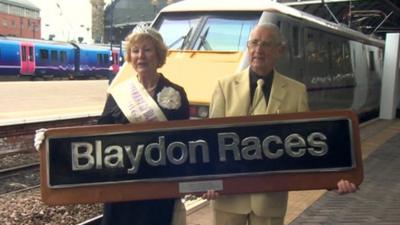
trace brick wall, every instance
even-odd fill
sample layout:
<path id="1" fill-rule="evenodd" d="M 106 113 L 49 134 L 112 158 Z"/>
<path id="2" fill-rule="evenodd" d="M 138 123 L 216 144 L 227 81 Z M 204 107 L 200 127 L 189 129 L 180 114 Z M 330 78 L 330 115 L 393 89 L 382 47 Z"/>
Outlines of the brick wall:
<path id="1" fill-rule="evenodd" d="M 20 37 L 27 38 L 41 39 L 41 22 L 40 18 L 38 19 L 23 17 L 8 14 L 0 12 L 0 35 Z"/>
<path id="2" fill-rule="evenodd" d="M 37 129 L 46 128 L 51 128 L 71 126 L 78 126 L 95 124 L 96 120 L 96 117 L 90 117 L 88 118 L 83 118 L 75 119 L 60 121 L 54 121 L 38 123 L 26 124 L 14 125 L 0 126 L 0 155 L 7 154 L 15 152 L 25 152 L 34 151 L 34 147 L 33 144 L 35 132 Z"/>

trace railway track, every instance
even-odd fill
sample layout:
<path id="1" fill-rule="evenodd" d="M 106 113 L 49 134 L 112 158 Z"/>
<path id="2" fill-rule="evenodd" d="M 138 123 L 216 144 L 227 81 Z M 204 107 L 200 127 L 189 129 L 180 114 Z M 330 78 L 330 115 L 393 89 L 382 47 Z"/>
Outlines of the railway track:
<path id="1" fill-rule="evenodd" d="M 28 190 L 39 186 L 40 181 L 39 170 L 39 162 L 26 165 L 22 165 L 10 168 L 0 170 L 0 195 L 7 194 L 13 192 L 24 190 Z"/>
<path id="2" fill-rule="evenodd" d="M 41 200 L 39 186 L 40 188 L 39 156 L 33 145 L 35 130 L 42 128 L 50 128 L 71 126 L 90 125 L 95 123 L 97 117 L 86 117 L 84 118 L 79 118 L 62 120 L 20 124 L 12 124 L 0 125 L 0 206 L 0 224 L 77 224 L 82 221 L 86 220 L 101 212 L 100 205 L 88 205 L 82 204 L 67 206 L 46 206 Z"/>

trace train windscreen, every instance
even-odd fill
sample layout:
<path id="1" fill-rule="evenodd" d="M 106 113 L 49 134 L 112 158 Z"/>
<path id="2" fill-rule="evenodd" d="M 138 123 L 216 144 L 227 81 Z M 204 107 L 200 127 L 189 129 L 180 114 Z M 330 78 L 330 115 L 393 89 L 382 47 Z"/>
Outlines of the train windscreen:
<path id="1" fill-rule="evenodd" d="M 250 31 L 258 22 L 261 13 L 257 12 L 235 12 L 235 15 L 226 12 L 202 13 L 184 12 L 186 13 L 162 13 L 155 23 L 154 27 L 159 30 L 170 50 L 184 50 L 182 49 L 201 51 L 242 51 L 245 49 Z"/>

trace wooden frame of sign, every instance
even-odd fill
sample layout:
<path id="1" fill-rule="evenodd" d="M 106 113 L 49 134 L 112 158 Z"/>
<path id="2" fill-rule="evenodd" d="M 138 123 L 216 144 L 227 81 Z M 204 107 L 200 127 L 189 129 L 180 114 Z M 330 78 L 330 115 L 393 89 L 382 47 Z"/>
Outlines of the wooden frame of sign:
<path id="1" fill-rule="evenodd" d="M 40 149 L 41 167 L 40 165 L 42 201 L 50 205 L 81 203 L 110 202 L 145 199 L 177 198 L 189 193 L 203 193 L 209 189 L 217 190 L 222 194 L 232 194 L 292 190 L 323 189 L 334 189 L 340 179 L 347 179 L 358 185 L 362 182 L 363 174 L 358 121 L 357 117 L 353 112 L 339 110 L 289 114 L 223 118 L 199 120 L 190 120 L 140 123 L 123 125 L 99 125 L 48 129 L 45 134 L 46 138 Z"/>

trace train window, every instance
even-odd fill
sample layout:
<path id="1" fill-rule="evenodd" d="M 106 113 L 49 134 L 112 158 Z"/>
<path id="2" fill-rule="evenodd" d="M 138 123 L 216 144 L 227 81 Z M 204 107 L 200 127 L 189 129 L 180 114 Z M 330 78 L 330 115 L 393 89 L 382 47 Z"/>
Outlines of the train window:
<path id="1" fill-rule="evenodd" d="M 281 29 L 282 32 L 281 25 L 281 21 L 277 21 L 276 26 Z"/>
<path id="2" fill-rule="evenodd" d="M 373 51 L 369 51 L 369 70 L 371 71 L 375 71 L 375 60 L 374 53 Z"/>
<path id="3" fill-rule="evenodd" d="M 169 49 L 178 49 L 182 48 L 185 43 L 184 42 L 188 41 L 190 37 L 193 33 L 192 31 L 197 27 L 200 21 L 200 17 L 197 15 L 175 15 L 165 14 L 160 21 L 156 26 L 156 27 L 162 35 L 165 42 Z"/>
<path id="4" fill-rule="evenodd" d="M 342 45 L 342 55 L 343 61 L 341 66 L 344 70 L 344 73 L 353 73 L 351 62 L 350 45 L 348 41 L 347 40 L 343 40 Z"/>
<path id="5" fill-rule="evenodd" d="M 48 60 L 49 59 L 49 55 L 48 50 L 42 49 L 39 50 L 40 54 L 40 58 L 43 60 Z"/>
<path id="6" fill-rule="evenodd" d="M 338 72 L 341 70 L 342 66 L 343 59 L 342 54 L 342 49 L 340 44 L 342 43 L 338 42 L 333 42 L 335 43 L 329 42 L 328 45 L 329 50 L 330 54 L 329 59 L 329 69 Z"/>
<path id="7" fill-rule="evenodd" d="M 344 74 L 351 74 L 352 72 L 350 53 L 350 49 L 348 41 L 344 39 L 337 36 L 331 35 L 332 42 L 331 40 L 329 43 L 330 52 L 329 61 L 329 68 L 333 74 L 333 75 Z"/>
<path id="8" fill-rule="evenodd" d="M 103 59 L 102 54 L 97 54 L 97 64 L 99 65 L 103 64 Z"/>
<path id="9" fill-rule="evenodd" d="M 304 81 L 309 88 L 330 86 L 329 67 L 328 69 L 329 57 L 329 47 L 328 45 L 329 39 L 326 33 L 322 31 L 314 29 L 306 29 L 305 32 L 305 69 L 305 79 Z"/>
<path id="10" fill-rule="evenodd" d="M 67 59 L 67 53 L 64 51 L 60 51 L 60 59 L 61 63 L 66 63 Z"/>
<path id="11" fill-rule="evenodd" d="M 58 52 L 54 50 L 52 50 L 50 54 L 51 58 L 52 63 L 53 62 L 58 60 Z"/>
<path id="12" fill-rule="evenodd" d="M 299 30 L 298 26 L 293 26 L 292 29 L 292 42 L 293 56 L 298 57 L 299 57 L 300 54 L 299 49 L 299 45 L 300 39 L 299 34 Z"/>
<path id="13" fill-rule="evenodd" d="M 209 17 L 206 22 L 203 30 L 200 36 L 196 42 L 194 49 L 200 50 L 219 51 L 243 51 L 246 47 L 246 43 L 251 30 L 256 24 L 258 20 L 251 18 L 222 18 L 218 17 L 218 18 Z"/>
<path id="14" fill-rule="evenodd" d="M 327 62 L 328 58 L 328 52 L 327 47 L 324 42 L 325 40 L 324 34 L 318 31 L 314 31 L 308 30 L 309 33 L 308 33 L 307 37 L 305 51 L 306 49 L 306 59 L 309 63 L 318 64 L 322 64 Z"/>
<path id="15" fill-rule="evenodd" d="M 34 55 L 33 48 L 31 45 L 29 48 L 29 61 L 33 62 L 34 60 L 33 53 Z"/>
<path id="16" fill-rule="evenodd" d="M 26 46 L 22 46 L 22 61 L 26 61 L 27 57 L 26 56 Z"/>
<path id="17" fill-rule="evenodd" d="M 110 60 L 109 59 L 109 55 L 107 54 L 103 54 L 104 63 L 107 64 L 108 64 Z"/>
<path id="18" fill-rule="evenodd" d="M 328 41 L 327 44 L 328 60 L 328 68 L 331 69 L 332 69 L 333 65 L 333 53 L 334 49 L 332 47 L 333 43 L 332 45 L 332 41 Z"/>
<path id="19" fill-rule="evenodd" d="M 214 12 L 209 14 L 199 13 L 179 13 L 163 14 L 158 21 L 156 21 L 155 26 L 161 33 L 169 49 L 185 49 L 220 51 L 241 51 L 245 49 L 250 29 L 256 25 L 260 17 L 260 12 L 255 12 L 235 13 L 235 16 L 231 13 Z M 170 32 L 172 30 L 175 32 Z"/>

